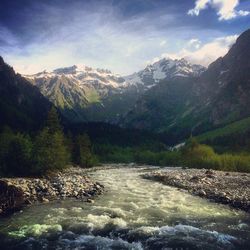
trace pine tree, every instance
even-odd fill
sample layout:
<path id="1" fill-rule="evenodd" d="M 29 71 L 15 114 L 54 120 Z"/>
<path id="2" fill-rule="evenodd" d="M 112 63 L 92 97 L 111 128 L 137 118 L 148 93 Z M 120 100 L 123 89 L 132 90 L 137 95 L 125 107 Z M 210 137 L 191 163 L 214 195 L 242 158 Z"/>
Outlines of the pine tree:
<path id="1" fill-rule="evenodd" d="M 35 143 L 34 155 L 35 167 L 35 171 L 41 174 L 48 171 L 60 170 L 66 167 L 69 162 L 69 153 L 65 144 L 65 140 L 63 132 L 60 123 L 56 109 L 54 107 L 49 111 L 48 118 L 46 125 L 48 125 L 40 132 L 36 138 Z"/>
<path id="2" fill-rule="evenodd" d="M 56 108 L 53 106 L 48 113 L 47 121 L 46 123 L 46 127 L 48 127 L 49 131 L 49 133 L 53 134 L 54 133 L 58 131 L 62 131 L 62 126 L 61 128 L 60 122 Z"/>
<path id="3" fill-rule="evenodd" d="M 8 173 L 14 176 L 22 176 L 29 175 L 31 174 L 32 160 L 32 155 L 33 145 L 29 136 L 18 133 L 14 137 L 9 146 L 8 155 L 7 153 L 6 160 L 8 168 Z"/>
<path id="4" fill-rule="evenodd" d="M 0 171 L 2 175 L 9 176 L 19 176 L 30 175 L 30 171 L 32 166 L 32 155 L 33 145 L 29 136 L 23 134 L 17 133 L 19 134 L 14 134 L 11 130 L 7 128 L 1 133 L 0 138 Z"/>
<path id="5" fill-rule="evenodd" d="M 66 136 L 64 137 L 65 143 L 69 156 L 69 162 L 71 162 L 72 163 L 74 159 L 73 158 L 74 145 L 73 141 L 73 137 L 71 133 L 72 132 L 68 132 Z"/>
<path id="6" fill-rule="evenodd" d="M 94 162 L 94 159 L 91 151 L 91 143 L 89 138 L 87 134 L 82 134 L 84 135 L 78 135 L 75 141 L 75 162 L 82 167 L 89 167 L 93 166 Z"/>

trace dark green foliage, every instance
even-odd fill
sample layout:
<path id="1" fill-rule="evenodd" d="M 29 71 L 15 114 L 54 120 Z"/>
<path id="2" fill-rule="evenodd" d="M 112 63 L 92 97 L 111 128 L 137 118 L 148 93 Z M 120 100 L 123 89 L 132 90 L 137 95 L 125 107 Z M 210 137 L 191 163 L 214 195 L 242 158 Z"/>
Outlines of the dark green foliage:
<path id="1" fill-rule="evenodd" d="M 52 107 L 48 113 L 48 115 L 46 123 L 46 128 L 47 126 L 50 134 L 51 134 L 55 133 L 59 131 L 62 131 L 62 127 L 61 127 L 57 111 L 55 107 Z"/>
<path id="2" fill-rule="evenodd" d="M 46 125 L 33 139 L 34 144 L 28 135 L 12 132 L 9 128 L 5 128 L 0 135 L 0 174 L 4 176 L 20 176 L 41 175 L 47 172 L 62 170 L 70 163 L 78 164 L 83 167 L 90 167 L 97 164 L 97 158 L 93 155 L 92 150 L 91 142 L 87 134 L 83 134 L 79 135 L 74 138 L 69 132 L 67 136 L 64 135 L 58 116 L 56 109 L 52 108 L 48 114 Z"/>
<path id="3" fill-rule="evenodd" d="M 94 146 L 94 151 L 95 153 L 98 157 L 101 162 L 118 163 L 127 163 L 134 162 L 133 152 L 133 148 L 129 147 L 121 147 L 116 145 L 106 144 L 97 144 L 95 145 Z"/>
<path id="4" fill-rule="evenodd" d="M 236 122 L 235 122 L 223 127 L 207 132 L 196 137 L 199 142 L 205 144 L 207 144 L 213 146 L 216 150 L 217 151 L 221 152 L 226 151 L 240 151 L 245 150 L 250 151 L 250 119 L 249 117 Z"/>
<path id="5" fill-rule="evenodd" d="M 18 176 L 31 175 L 39 175 L 49 171 L 54 171 L 63 169 L 69 162 L 69 153 L 65 143 L 64 135 L 60 126 L 56 111 L 52 109 L 49 114 L 48 119 L 47 126 L 36 135 L 33 145 L 29 136 L 19 133 L 15 134 L 10 129 L 6 129 L 0 134 L 0 172 L 4 175 Z"/>
<path id="6" fill-rule="evenodd" d="M 0 173 L 4 175 L 10 175 L 19 176 L 30 175 L 31 173 L 32 159 L 32 155 L 33 145 L 29 136 L 24 135 L 19 133 L 15 135 L 12 131 L 4 129 L 0 136 L 0 141 L 1 145 L 0 150 Z"/>
<path id="7" fill-rule="evenodd" d="M 108 144 L 99 144 L 95 146 L 95 152 L 98 156 L 102 162 L 121 163 L 129 163 L 134 162 L 140 164 L 146 164 L 160 166 L 174 166 L 181 165 L 181 157 L 180 153 L 176 151 L 174 152 L 169 151 L 165 150 L 158 150 L 154 151 L 146 146 L 136 147 L 123 147 L 115 146 Z"/>
<path id="8" fill-rule="evenodd" d="M 92 167 L 93 165 L 97 163 L 95 158 L 92 153 L 91 147 L 91 143 L 89 138 L 87 134 L 81 134 L 83 135 L 78 135 L 75 140 L 74 151 L 74 158 L 73 158 L 75 163 L 82 167 Z"/>
<path id="9" fill-rule="evenodd" d="M 181 156 L 179 152 L 177 151 L 171 152 L 173 151 L 169 151 L 153 152 L 148 150 L 146 151 L 138 151 L 134 156 L 135 162 L 142 164 L 148 164 L 158 166 L 178 166 L 182 165 Z"/>
<path id="10" fill-rule="evenodd" d="M 35 143 L 34 156 L 34 160 L 35 172 L 40 174 L 49 171 L 61 170 L 64 169 L 69 162 L 69 154 L 65 145 L 64 144 L 64 137 L 62 132 L 58 131 L 52 134 L 50 133 L 48 128 L 45 128 L 40 132 L 36 138 Z"/>
<path id="11" fill-rule="evenodd" d="M 250 172 L 250 157 L 249 153 L 231 154 L 227 153 L 221 154 L 216 154 L 212 147 L 196 143 L 190 143 L 187 147 L 182 150 L 182 155 L 183 161 L 187 167 L 200 168 L 209 168 L 219 170 L 229 171 Z"/>
<path id="12" fill-rule="evenodd" d="M 145 145 L 152 147 L 159 147 L 159 143 L 162 147 L 163 140 L 161 135 L 155 134 L 148 131 L 145 131 L 133 129 L 128 129 L 122 128 L 118 126 L 106 123 L 100 122 L 90 122 L 88 123 L 66 124 L 66 129 L 71 132 L 75 136 L 80 134 L 87 133 L 94 144 L 103 144 L 101 145 L 107 144 L 116 145 L 122 147 L 131 147 Z"/>
<path id="13" fill-rule="evenodd" d="M 34 157 L 34 165 L 36 173 L 43 173 L 48 171 L 63 170 L 69 162 L 70 156 L 67 148 L 65 145 L 65 141 L 63 132 L 61 127 L 56 109 L 52 107 L 48 114 L 48 118 L 46 124 L 47 125 L 37 136 L 35 140 Z"/>
<path id="14" fill-rule="evenodd" d="M 73 163 L 74 159 L 73 156 L 74 158 L 74 140 L 72 135 L 69 131 L 64 137 L 64 143 L 67 149 L 67 151 L 69 154 L 69 162 L 72 163 Z"/>

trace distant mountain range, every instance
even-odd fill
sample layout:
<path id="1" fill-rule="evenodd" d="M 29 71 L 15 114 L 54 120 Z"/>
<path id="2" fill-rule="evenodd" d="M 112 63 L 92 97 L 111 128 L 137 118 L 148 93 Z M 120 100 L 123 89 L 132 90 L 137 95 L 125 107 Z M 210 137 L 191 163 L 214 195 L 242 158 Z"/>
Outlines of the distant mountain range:
<path id="1" fill-rule="evenodd" d="M 205 71 L 205 67 L 198 65 L 192 65 L 183 59 L 179 60 L 163 59 L 148 66 L 143 70 L 126 77 L 122 77 L 105 69 L 95 69 L 81 65 L 76 65 L 69 67 L 56 69 L 51 72 L 44 71 L 33 75 L 25 75 L 26 79 L 39 88 L 42 94 L 58 107 L 65 116 L 72 121 L 78 122 L 87 121 L 105 121 L 115 123 L 133 107 L 140 96 L 145 92 L 163 80 L 169 80 L 179 78 L 185 78 L 198 76 Z"/>
<path id="2" fill-rule="evenodd" d="M 199 134 L 240 120 L 250 116 L 250 29 L 239 36 L 236 42 L 225 56 L 218 59 L 206 68 L 200 65 L 193 65 L 184 59 L 178 60 L 167 58 L 162 59 L 131 75 L 123 77 L 103 69 L 94 69 L 86 66 L 76 65 L 69 67 L 56 69 L 51 72 L 44 71 L 33 75 L 27 75 L 22 77 L 14 72 L 12 68 L 0 60 L 0 78 L 1 112 L 8 123 L 16 123 L 12 117 L 19 116 L 18 120 L 22 126 L 31 126 L 32 122 L 41 120 L 37 112 L 44 114 L 51 102 L 58 108 L 66 119 L 72 123 L 97 121 L 115 124 L 128 128 L 134 128 L 165 133 L 167 137 L 180 140 L 194 134 Z"/>
<path id="3" fill-rule="evenodd" d="M 60 68 L 50 72 L 44 71 L 33 75 L 25 76 L 31 83 L 39 88 L 42 94 L 46 97 L 60 109 L 63 115 L 67 117 L 69 120 L 77 122 L 84 121 L 95 120 L 95 117 L 91 116 L 94 111 L 88 110 L 91 106 L 99 108 L 103 106 L 103 101 L 113 95 L 120 94 L 123 90 L 124 79 L 117 75 L 111 73 L 110 71 L 101 69 L 95 69 L 85 66 L 79 66 L 75 65 L 71 67 Z"/>

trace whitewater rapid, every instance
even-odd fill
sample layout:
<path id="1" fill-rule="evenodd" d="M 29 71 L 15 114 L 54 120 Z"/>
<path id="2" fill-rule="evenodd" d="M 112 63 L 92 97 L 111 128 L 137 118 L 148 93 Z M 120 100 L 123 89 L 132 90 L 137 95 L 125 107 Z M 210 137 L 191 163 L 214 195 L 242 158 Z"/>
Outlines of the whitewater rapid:
<path id="1" fill-rule="evenodd" d="M 32 206 L 8 218 L 0 219 L 0 226 L 2 249 L 104 249 L 164 249 L 168 248 L 209 249 L 247 249 L 250 243 L 250 218 L 249 214 L 193 196 L 183 191 L 141 178 L 140 174 L 150 170 L 149 167 L 118 167 L 97 170 L 89 172 L 90 177 L 105 185 L 105 193 L 97 198 L 93 204 L 89 204 L 74 200 L 67 200 Z"/>

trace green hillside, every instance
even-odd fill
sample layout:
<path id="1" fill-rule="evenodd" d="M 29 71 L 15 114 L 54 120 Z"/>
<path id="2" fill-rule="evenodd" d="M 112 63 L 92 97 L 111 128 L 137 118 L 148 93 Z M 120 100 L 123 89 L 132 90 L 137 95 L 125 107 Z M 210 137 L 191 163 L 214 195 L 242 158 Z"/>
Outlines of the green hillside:
<path id="1" fill-rule="evenodd" d="M 230 149 L 241 148 L 249 147 L 250 141 L 250 117 L 247 117 L 247 118 L 234 122 L 221 128 L 216 129 L 199 135 L 196 137 L 199 142 L 214 145 L 230 148 Z"/>

